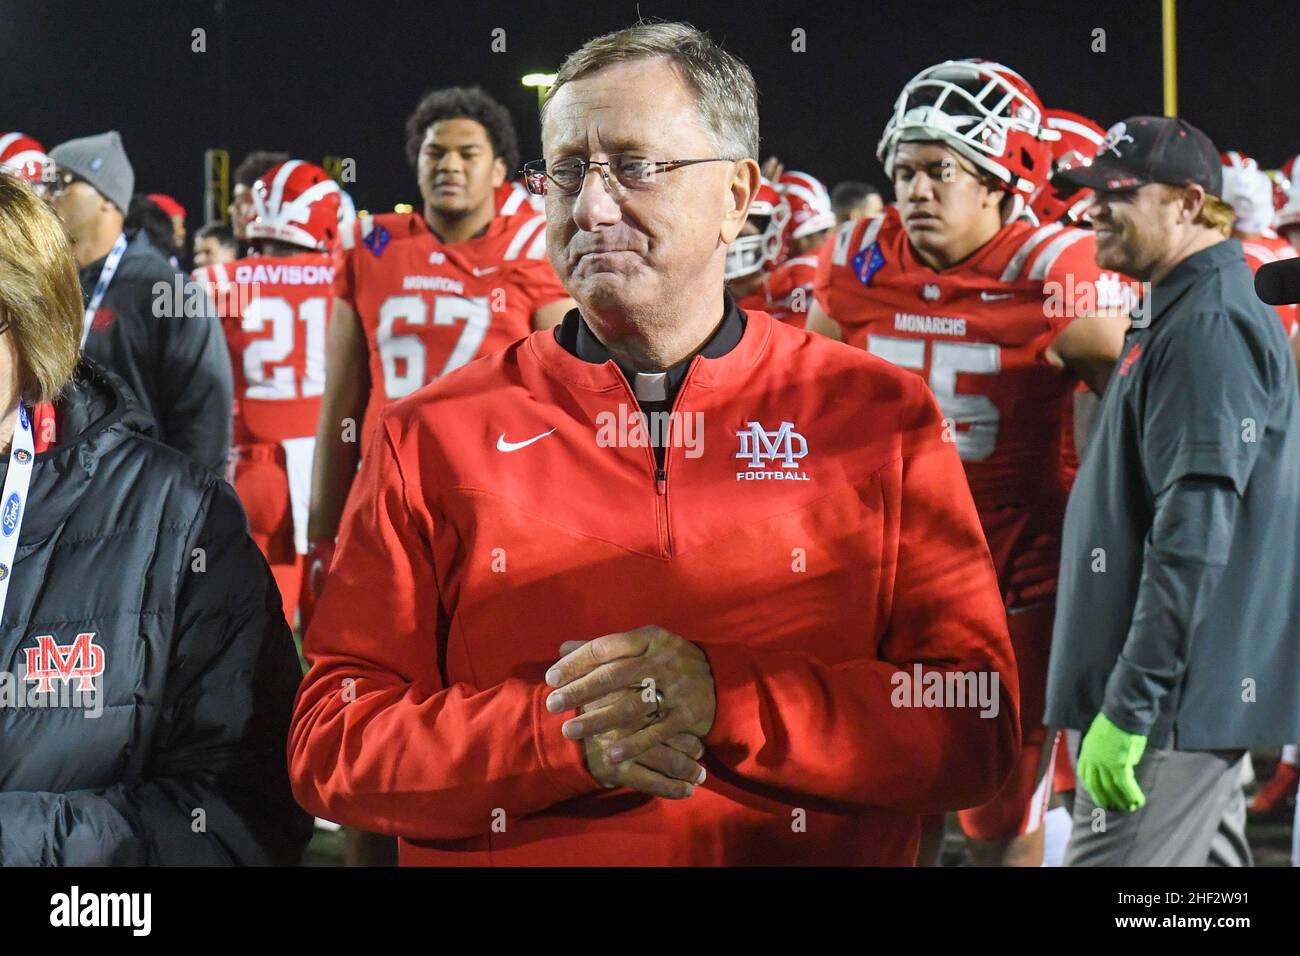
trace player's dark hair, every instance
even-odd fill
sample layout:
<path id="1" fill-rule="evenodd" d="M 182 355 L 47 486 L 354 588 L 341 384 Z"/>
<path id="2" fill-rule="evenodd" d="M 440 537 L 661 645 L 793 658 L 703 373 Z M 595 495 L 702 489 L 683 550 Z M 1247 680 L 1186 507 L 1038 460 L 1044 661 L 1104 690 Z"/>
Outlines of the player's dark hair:
<path id="1" fill-rule="evenodd" d="M 214 239 L 221 245 L 228 248 L 238 250 L 238 245 L 230 225 L 222 222 L 214 222 L 202 226 L 196 233 L 196 239 L 200 241 L 208 239 Z"/>
<path id="2" fill-rule="evenodd" d="M 851 181 L 845 181 L 837 184 L 831 192 L 831 200 L 832 208 L 837 216 L 866 200 L 870 196 L 874 195 L 883 197 L 879 189 L 865 182 Z"/>
<path id="3" fill-rule="evenodd" d="M 406 126 L 407 137 L 406 150 L 408 159 L 413 169 L 417 166 L 420 148 L 429 127 L 439 121 L 461 118 L 473 120 L 481 124 L 486 131 L 495 156 L 500 157 L 506 162 L 507 178 L 513 177 L 519 165 L 519 153 L 515 129 L 509 111 L 479 86 L 442 88 L 432 91 L 423 97 L 408 120 Z"/>
<path id="4" fill-rule="evenodd" d="M 284 152 L 259 150 L 247 154 L 235 171 L 233 185 L 241 185 L 251 189 L 257 180 L 276 165 L 286 162 L 290 159 L 290 153 Z"/>
<path id="5" fill-rule="evenodd" d="M 123 225 L 126 230 L 143 230 L 152 245 L 165 257 L 179 256 L 180 252 L 175 246 L 174 225 L 166 212 L 145 194 L 134 194 L 131 199 Z"/>

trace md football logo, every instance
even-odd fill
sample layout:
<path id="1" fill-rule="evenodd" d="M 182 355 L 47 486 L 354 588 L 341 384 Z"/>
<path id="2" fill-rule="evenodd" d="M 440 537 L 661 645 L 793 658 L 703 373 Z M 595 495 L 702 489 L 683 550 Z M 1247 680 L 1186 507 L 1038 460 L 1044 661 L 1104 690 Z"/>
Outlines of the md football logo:
<path id="1" fill-rule="evenodd" d="M 13 454 L 13 456 L 18 463 L 25 464 L 31 460 L 32 456 L 26 449 L 16 449 Z"/>
<path id="2" fill-rule="evenodd" d="M 807 440 L 795 430 L 793 422 L 783 421 L 775 431 L 768 431 L 757 421 L 748 421 L 745 430 L 736 432 L 739 442 L 739 450 L 735 458 L 749 458 L 747 471 L 736 473 L 736 480 L 810 480 L 810 476 L 801 470 L 798 462 L 808 454 Z M 767 471 L 767 462 L 781 461 L 780 470 Z"/>
<path id="3" fill-rule="evenodd" d="M 6 500 L 0 515 L 0 532 L 6 537 L 12 536 L 18 526 L 21 509 L 21 498 L 17 492 L 13 492 Z"/>
<path id="4" fill-rule="evenodd" d="M 78 679 L 78 692 L 95 692 L 93 678 L 104 675 L 106 660 L 104 648 L 94 642 L 95 632 L 84 632 L 77 635 L 73 643 L 69 645 L 59 645 L 53 635 L 41 635 L 36 637 L 37 647 L 25 649 L 26 663 L 26 680 L 38 682 L 36 693 L 49 693 L 53 691 L 52 680 L 57 679 L 66 683 Z"/>

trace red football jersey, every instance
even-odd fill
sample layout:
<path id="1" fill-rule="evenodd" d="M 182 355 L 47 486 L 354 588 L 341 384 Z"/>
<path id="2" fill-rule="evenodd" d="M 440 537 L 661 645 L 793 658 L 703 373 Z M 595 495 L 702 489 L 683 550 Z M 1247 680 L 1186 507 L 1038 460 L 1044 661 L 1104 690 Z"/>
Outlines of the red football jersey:
<path id="1" fill-rule="evenodd" d="M 325 350 L 334 267 L 328 254 L 305 252 L 285 257 L 253 255 L 226 265 L 214 265 L 194 270 L 194 278 L 212 293 L 231 357 L 234 391 L 232 443 L 236 445 L 278 442 L 315 436 L 324 384 Z"/>
<path id="2" fill-rule="evenodd" d="M 801 329 L 805 328 L 807 315 L 813 296 L 818 262 L 818 257 L 815 251 L 785 261 L 769 275 L 766 285 L 768 305 L 766 310 L 776 319 Z"/>
<path id="3" fill-rule="evenodd" d="M 1286 239 L 1276 235 L 1261 235 L 1244 236 L 1241 241 L 1246 261 L 1254 274 L 1264 264 L 1298 256 L 1297 250 L 1288 243 Z M 1297 332 L 1297 326 L 1300 321 L 1300 309 L 1294 303 L 1274 306 L 1288 336 L 1292 338 Z"/>
<path id="4" fill-rule="evenodd" d="M 755 311 L 767 311 L 767 302 L 765 288 L 765 284 L 753 292 L 746 296 L 736 299 L 737 307 L 746 312 Z"/>
<path id="5" fill-rule="evenodd" d="M 843 224 L 834 241 L 820 251 L 815 293 L 820 306 L 842 327 L 845 340 L 926 377 L 947 421 L 981 518 L 1009 607 L 1039 599 L 1054 590 L 1068 480 L 1063 464 L 1062 432 L 1076 378 L 1044 361 L 1043 352 L 1075 315 L 1134 302 L 1132 286 L 1118 274 L 1103 273 L 1094 262 L 1094 236 L 1086 230 L 1014 220 L 965 262 L 937 273 L 916 259 L 896 209 L 891 206 L 880 218 Z"/>
<path id="6" fill-rule="evenodd" d="M 340 245 L 335 262 L 334 294 L 350 304 L 360 318 L 368 344 L 371 388 L 365 416 L 363 450 L 376 424 L 380 408 L 476 358 L 494 352 L 532 332 L 531 318 L 536 309 L 567 295 L 545 257 L 545 218 L 523 201 L 515 213 L 496 217 L 481 237 L 446 245 L 431 232 L 421 212 L 385 214 L 361 219 Z"/>

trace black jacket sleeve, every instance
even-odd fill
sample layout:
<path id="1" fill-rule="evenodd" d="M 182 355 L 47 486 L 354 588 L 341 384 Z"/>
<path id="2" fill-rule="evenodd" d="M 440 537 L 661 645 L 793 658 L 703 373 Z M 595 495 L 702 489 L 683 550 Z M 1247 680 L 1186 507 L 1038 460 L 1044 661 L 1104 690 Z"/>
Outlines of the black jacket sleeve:
<path id="1" fill-rule="evenodd" d="M 293 698 L 302 672 L 269 567 L 248 535 L 243 513 L 229 485 L 214 480 L 205 498 L 199 526 L 181 568 L 173 647 L 156 731 L 144 779 L 92 791 L 0 793 L 0 865 L 283 865 L 297 863 L 311 835 L 312 819 L 294 803 L 288 779 L 286 745 Z"/>
<path id="2" fill-rule="evenodd" d="M 188 455 L 205 468 L 217 475 L 224 473 L 232 432 L 232 407 L 233 385 L 229 353 L 215 308 L 206 293 L 193 280 L 186 280 L 184 318 L 164 321 L 157 379 L 157 413 L 164 443 Z"/>

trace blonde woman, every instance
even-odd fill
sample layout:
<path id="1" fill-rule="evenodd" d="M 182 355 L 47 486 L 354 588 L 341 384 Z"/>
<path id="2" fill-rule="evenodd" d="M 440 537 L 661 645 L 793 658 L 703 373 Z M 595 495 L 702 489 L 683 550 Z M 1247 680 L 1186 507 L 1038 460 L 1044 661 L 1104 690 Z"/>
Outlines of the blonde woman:
<path id="1" fill-rule="evenodd" d="M 58 219 L 24 183 L 0 174 L 0 590 L 0 865 L 262 865 L 296 863 L 310 835 L 311 820 L 295 806 L 288 785 L 284 746 L 299 667 L 270 571 L 246 532 L 243 513 L 230 487 L 182 454 L 141 434 L 148 424 L 118 378 L 78 356 L 83 304 L 77 269 Z"/>

